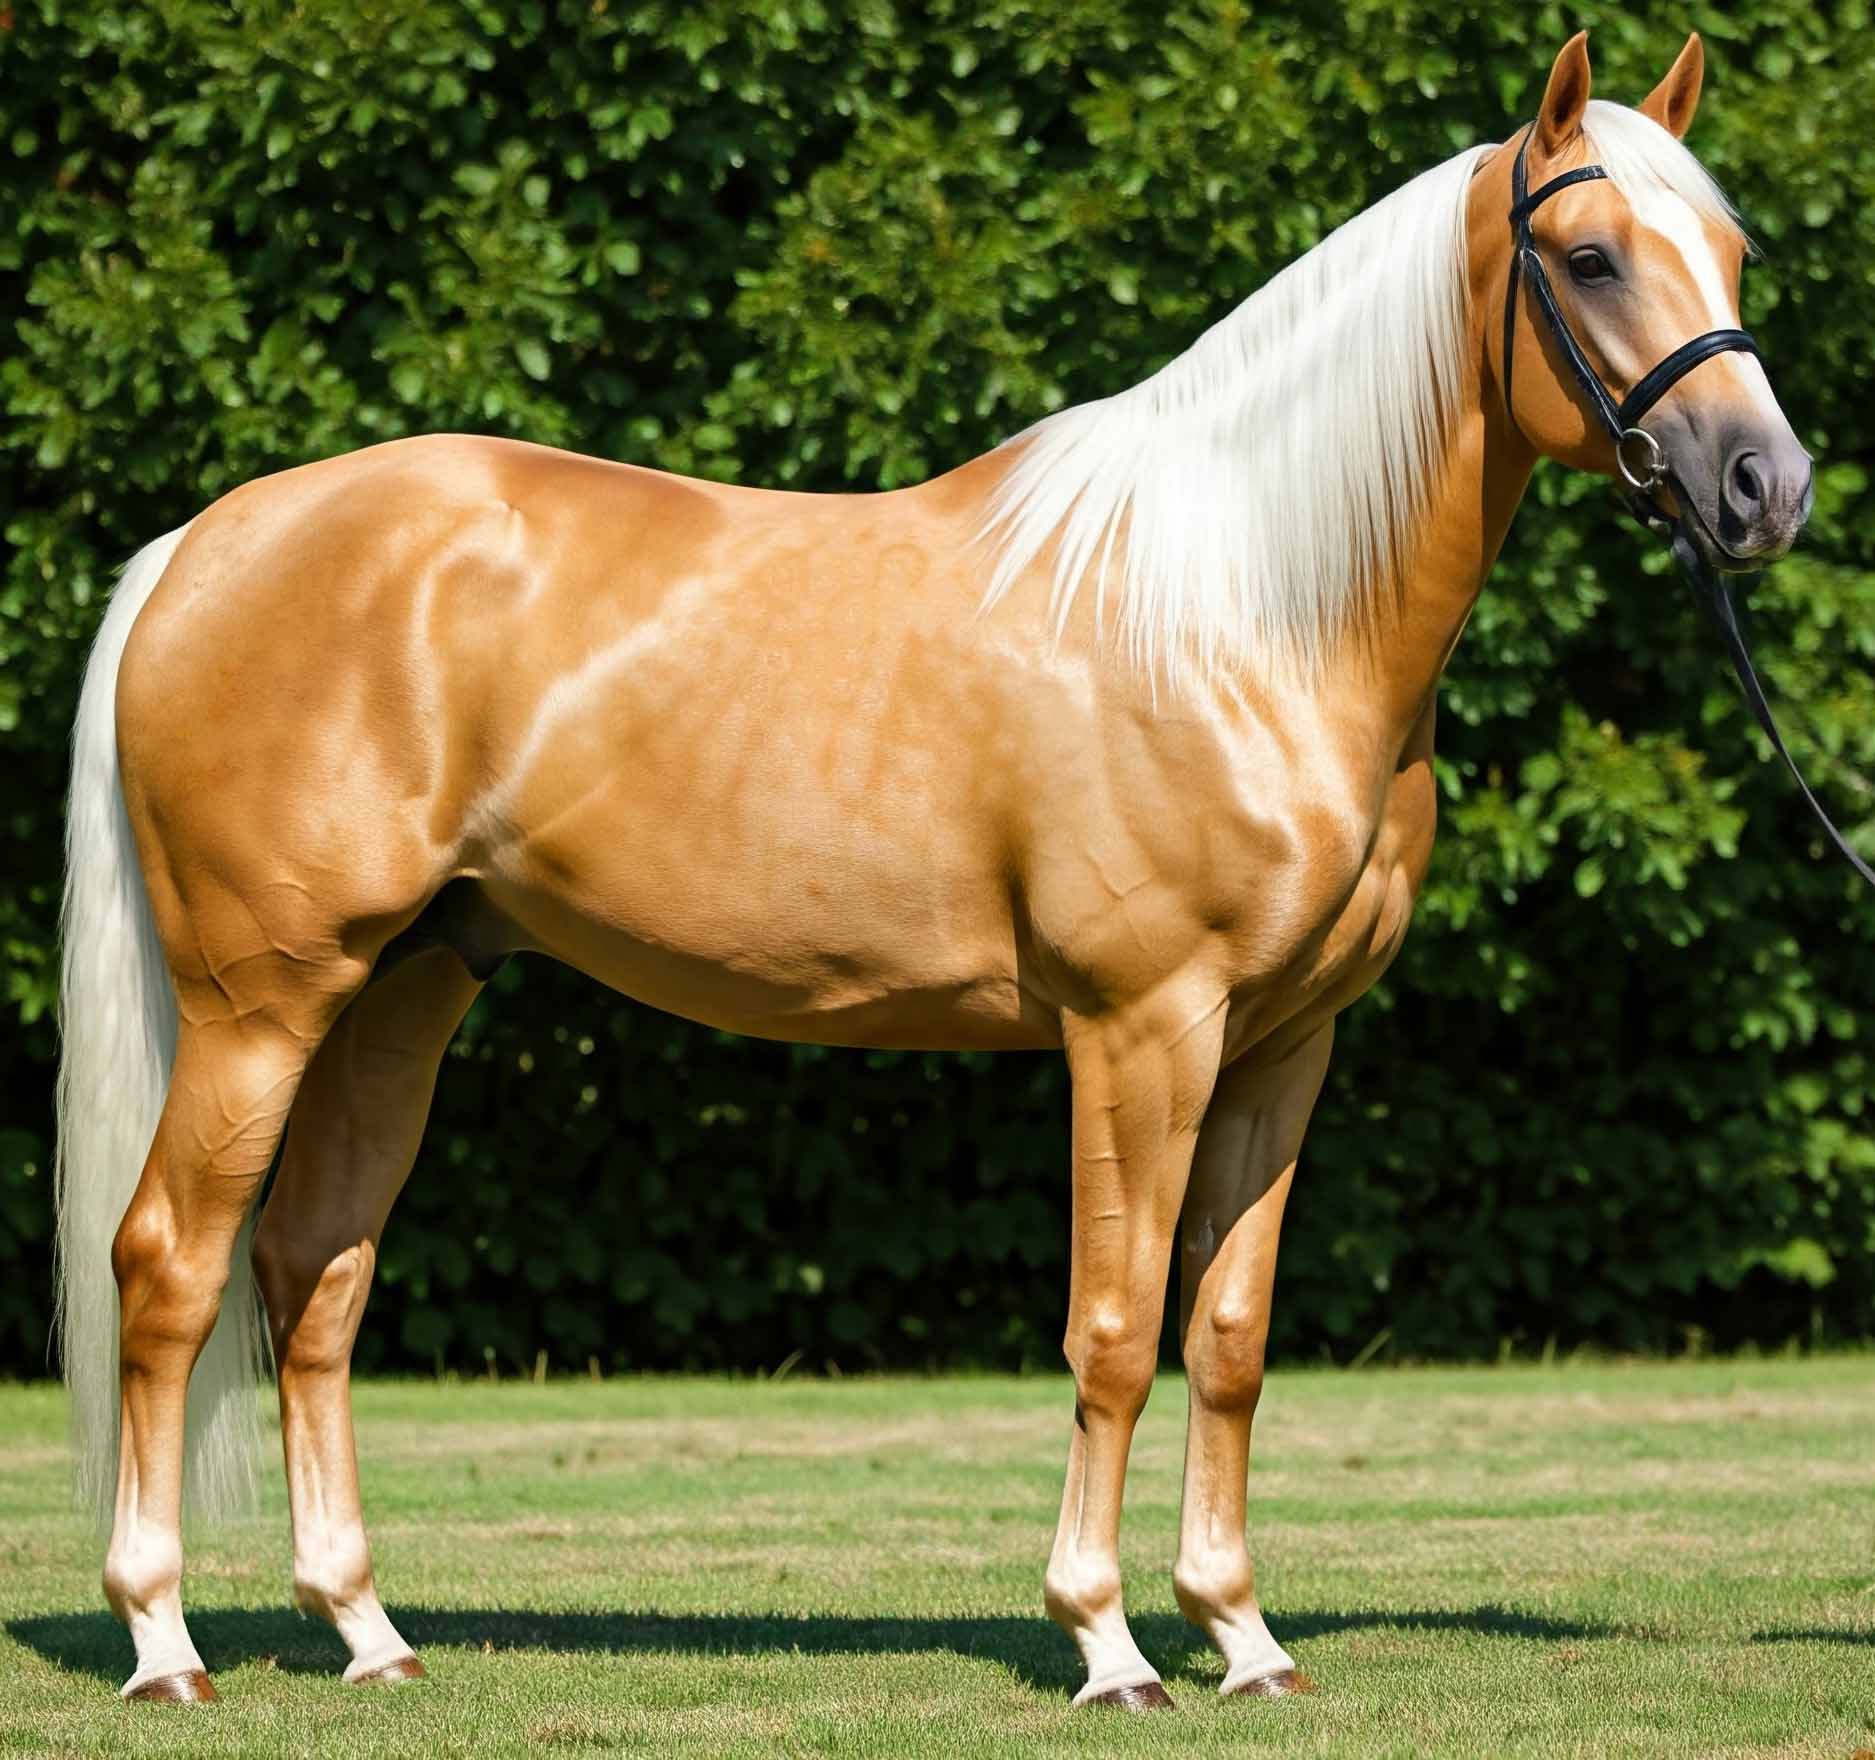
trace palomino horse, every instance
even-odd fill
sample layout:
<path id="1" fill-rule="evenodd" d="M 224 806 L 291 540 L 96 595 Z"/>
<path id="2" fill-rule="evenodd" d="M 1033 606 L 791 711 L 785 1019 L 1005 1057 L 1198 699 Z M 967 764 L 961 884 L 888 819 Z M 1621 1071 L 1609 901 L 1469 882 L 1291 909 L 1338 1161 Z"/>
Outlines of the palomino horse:
<path id="1" fill-rule="evenodd" d="M 911 490 L 820 497 L 719 486 L 489 438 L 435 437 L 385 445 L 245 485 L 131 562 L 96 641 L 77 719 L 66 921 L 61 1234 L 65 1351 L 88 1486 L 116 1490 L 104 1590 L 136 1644 L 130 1698 L 213 1696 L 181 1611 L 183 1468 L 211 1509 L 239 1490 L 255 1413 L 259 1283 L 277 1365 L 298 1601 L 337 1625 L 356 1682 L 422 1673 L 376 1596 L 360 1507 L 347 1372 L 383 1226 L 417 1149 L 440 1057 L 485 976 L 513 950 L 546 952 L 645 1002 L 743 1034 L 866 1047 L 1062 1048 L 1072 1075 L 1072 1261 L 1064 1348 L 1077 1388 L 1065 1489 L 1044 1597 L 1087 1665 L 1079 1702 L 1167 1703 L 1123 1616 L 1117 1542 L 1129 1442 L 1153 1378 L 1165 1277 L 1177 1247 L 1190 1413 L 1175 1591 L 1225 1656 L 1224 1692 L 1271 1695 L 1303 1685 L 1260 1613 L 1245 1541 L 1245 1478 L 1281 1216 L 1339 1013 L 1399 948 L 1434 837 L 1434 690 L 1540 453 L 1611 476 L 1621 462 L 1555 332 L 1511 286 L 1513 181 L 1603 165 L 1527 211 L 1536 250 L 1601 383 L 1628 389 L 1689 337 L 1733 325 L 1744 240 L 1716 187 L 1681 145 L 1703 78 L 1696 37 L 1638 112 L 1593 102 L 1584 38 L 1561 50 L 1531 129 L 1433 168 L 1324 241 L 1154 377 Z M 1648 422 L 1684 519 L 1718 560 L 1780 555 L 1803 521 L 1810 471 L 1755 358 L 1729 343 L 1664 393 Z M 278 1175 L 247 1252 L 243 1228 L 279 1148 Z"/>

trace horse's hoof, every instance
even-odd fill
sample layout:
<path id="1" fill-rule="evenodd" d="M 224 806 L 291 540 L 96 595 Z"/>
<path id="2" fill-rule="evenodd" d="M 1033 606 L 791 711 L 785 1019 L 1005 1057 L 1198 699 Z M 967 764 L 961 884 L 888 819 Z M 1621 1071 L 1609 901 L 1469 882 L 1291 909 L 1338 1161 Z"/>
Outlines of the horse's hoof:
<path id="1" fill-rule="evenodd" d="M 356 1677 L 348 1677 L 348 1684 L 357 1685 L 393 1684 L 425 1678 L 426 1671 L 420 1661 L 413 1655 L 406 1655 Z"/>
<path id="2" fill-rule="evenodd" d="M 1318 1690 L 1312 1679 L 1299 1670 L 1289 1669 L 1259 1677 L 1227 1690 L 1226 1696 L 1239 1696 L 1275 1699 L 1288 1696 L 1313 1694 Z"/>
<path id="3" fill-rule="evenodd" d="M 1131 1712 L 1139 1712 L 1173 1708 L 1174 1702 L 1161 1683 L 1155 1680 L 1140 1684 L 1114 1688 L 1084 1701 L 1087 1705 L 1119 1708 Z"/>
<path id="4" fill-rule="evenodd" d="M 129 1701 L 179 1704 L 216 1702 L 218 1695 L 207 1674 L 198 1669 L 157 1677 L 127 1691 L 123 1696 Z"/>

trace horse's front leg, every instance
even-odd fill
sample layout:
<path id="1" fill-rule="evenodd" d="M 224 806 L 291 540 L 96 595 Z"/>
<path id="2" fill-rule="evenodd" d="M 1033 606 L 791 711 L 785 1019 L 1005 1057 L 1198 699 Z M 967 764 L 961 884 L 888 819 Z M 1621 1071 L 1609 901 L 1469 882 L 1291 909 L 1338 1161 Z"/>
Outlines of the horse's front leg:
<path id="1" fill-rule="evenodd" d="M 1222 1692 L 1269 1696 L 1308 1689 L 1308 1683 L 1267 1629 L 1257 1600 L 1245 1533 L 1250 1428 L 1262 1383 L 1270 1307 L 1282 1214 L 1303 1138 L 1326 1069 L 1333 1035 L 1331 1024 L 1274 1066 L 1238 1064 L 1223 1073 L 1203 1124 L 1181 1222 L 1182 1291 L 1181 1338 L 1189 1382 L 1189 1429 L 1175 1588 L 1182 1610 L 1218 1645 L 1227 1666 Z"/>
<path id="2" fill-rule="evenodd" d="M 1171 1247 L 1199 1126 L 1216 1076 L 1224 1016 L 1224 998 L 1207 990 L 1192 989 L 1111 1015 L 1063 1021 L 1073 1091 L 1072 1254 L 1065 1352 L 1076 1383 L 1075 1420 L 1061 1514 L 1045 1581 L 1047 1610 L 1076 1642 L 1088 1677 L 1075 1702 L 1145 1708 L 1170 1704 L 1159 1677 L 1134 1643 L 1122 1607 L 1118 1536 L 1129 1447 L 1154 1374 Z"/>

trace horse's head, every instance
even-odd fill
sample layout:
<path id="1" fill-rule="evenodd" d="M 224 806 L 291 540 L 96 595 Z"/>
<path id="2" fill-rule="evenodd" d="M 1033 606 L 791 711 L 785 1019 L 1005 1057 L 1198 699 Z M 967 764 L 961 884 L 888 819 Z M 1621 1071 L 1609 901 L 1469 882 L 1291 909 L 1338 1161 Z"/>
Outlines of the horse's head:
<path id="1" fill-rule="evenodd" d="M 1587 34 L 1579 34 L 1557 55 L 1534 123 L 1481 163 L 1470 206 L 1474 294 L 1497 399 L 1532 447 L 1567 464 L 1645 485 L 1656 506 L 1681 516 L 1691 538 L 1712 565 L 1739 569 L 1786 553 L 1812 505 L 1812 463 L 1787 422 L 1749 339 L 1738 328 L 1738 281 L 1749 243 L 1717 187 L 1680 143 L 1698 105 L 1704 53 L 1695 34 L 1638 112 L 1591 101 Z"/>

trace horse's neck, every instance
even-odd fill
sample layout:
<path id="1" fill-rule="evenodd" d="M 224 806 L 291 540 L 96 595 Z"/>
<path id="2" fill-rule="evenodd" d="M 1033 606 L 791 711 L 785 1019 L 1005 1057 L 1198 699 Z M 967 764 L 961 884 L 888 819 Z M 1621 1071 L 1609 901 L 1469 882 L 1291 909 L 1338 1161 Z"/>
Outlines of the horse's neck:
<path id="1" fill-rule="evenodd" d="M 1529 480 L 1535 458 L 1526 445 L 1489 406 L 1476 401 L 1454 425 L 1446 459 L 1413 546 L 1398 595 L 1357 661 L 1388 739 L 1395 736 L 1402 745 L 1421 720 L 1500 549 Z"/>
<path id="2" fill-rule="evenodd" d="M 1367 753 L 1399 752 L 1419 725 L 1503 541 L 1534 466 L 1534 455 L 1490 402 L 1473 374 L 1464 415 L 1455 421 L 1397 593 L 1389 594 L 1376 622 L 1362 632 L 1351 633 L 1309 689 L 1341 706 L 1344 723 L 1350 705 L 1362 705 L 1372 717 L 1358 743 Z M 1005 481 L 1013 453 L 1000 448 L 970 461 L 912 493 L 928 498 L 972 533 L 980 531 L 985 511 Z M 1224 685 L 1227 695 L 1241 690 L 1267 706 L 1284 691 L 1260 677 Z M 1093 623 L 1093 595 L 1082 596 L 1090 643 L 1106 639 Z"/>

